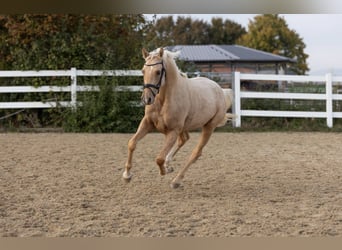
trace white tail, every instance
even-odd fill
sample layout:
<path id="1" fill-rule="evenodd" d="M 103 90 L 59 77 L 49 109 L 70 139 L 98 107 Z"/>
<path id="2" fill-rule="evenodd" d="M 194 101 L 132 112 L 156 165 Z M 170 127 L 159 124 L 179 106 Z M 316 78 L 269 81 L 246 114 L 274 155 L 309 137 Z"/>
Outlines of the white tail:
<path id="1" fill-rule="evenodd" d="M 222 89 L 225 97 L 226 104 L 226 108 L 227 110 L 231 107 L 234 100 L 233 91 L 232 89 L 228 88 L 224 89 Z"/>
<path id="2" fill-rule="evenodd" d="M 228 88 L 224 89 L 221 90 L 223 91 L 226 104 L 226 112 L 230 107 L 231 109 L 232 104 L 234 100 L 233 90 Z M 226 113 L 225 116 L 224 120 L 216 127 L 219 127 L 224 126 L 227 122 L 228 121 L 236 118 L 236 115 L 235 115 L 231 113 Z"/>

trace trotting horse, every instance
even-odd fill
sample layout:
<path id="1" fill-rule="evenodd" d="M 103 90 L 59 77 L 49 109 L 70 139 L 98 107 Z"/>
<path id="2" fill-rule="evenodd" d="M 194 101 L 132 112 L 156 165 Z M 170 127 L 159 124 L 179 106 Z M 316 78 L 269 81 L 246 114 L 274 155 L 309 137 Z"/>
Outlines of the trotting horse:
<path id="1" fill-rule="evenodd" d="M 165 140 L 162 149 L 156 159 L 161 175 L 165 175 L 173 170 L 169 165 L 172 158 L 185 143 L 189 138 L 189 131 L 200 128 L 203 128 L 199 142 L 192 152 L 191 156 L 183 167 L 171 182 L 171 187 L 175 188 L 179 187 L 189 166 L 197 160 L 201 155 L 203 148 L 207 143 L 215 128 L 221 126 L 225 125 L 228 119 L 233 118 L 232 114 L 226 113 L 232 103 L 232 90 L 225 91 L 215 82 L 205 77 L 188 78 L 180 72 L 175 62 L 176 53 L 160 48 L 150 53 L 143 49 L 142 52 L 145 62 L 142 70 L 143 74 L 144 83 L 143 87 L 142 100 L 145 105 L 145 114 L 135 134 L 128 142 L 128 157 L 123 174 L 123 178 L 127 181 L 131 180 L 132 157 L 138 141 L 140 140 L 149 132 L 156 129 L 165 135 Z"/>

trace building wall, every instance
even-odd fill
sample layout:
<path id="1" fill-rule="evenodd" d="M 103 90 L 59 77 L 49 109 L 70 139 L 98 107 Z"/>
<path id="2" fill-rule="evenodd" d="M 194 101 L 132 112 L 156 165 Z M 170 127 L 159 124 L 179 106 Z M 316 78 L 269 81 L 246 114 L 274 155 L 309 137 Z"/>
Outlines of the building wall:
<path id="1" fill-rule="evenodd" d="M 212 63 L 208 64 L 200 63 L 196 63 L 196 65 L 201 72 L 208 72 L 227 73 L 231 73 L 237 71 L 241 72 L 242 73 L 261 73 L 259 72 L 277 73 L 277 66 L 274 64 L 264 64 L 250 63 L 240 64 L 242 63 L 236 64 Z"/>
<path id="2" fill-rule="evenodd" d="M 246 63 L 240 63 L 236 64 L 226 63 L 228 64 L 222 63 L 197 63 L 196 65 L 198 69 L 201 73 L 200 75 L 205 76 L 214 80 L 219 83 L 223 87 L 231 87 L 232 81 L 232 72 L 250 73 L 255 74 L 253 73 L 268 74 L 278 74 L 279 70 L 277 70 L 276 64 L 268 64 Z"/>

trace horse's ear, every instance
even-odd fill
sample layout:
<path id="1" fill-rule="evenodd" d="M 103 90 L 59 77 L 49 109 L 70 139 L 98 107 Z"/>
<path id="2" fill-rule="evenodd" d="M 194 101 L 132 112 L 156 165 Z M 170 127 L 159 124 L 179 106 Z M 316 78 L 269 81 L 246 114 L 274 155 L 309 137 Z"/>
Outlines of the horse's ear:
<path id="1" fill-rule="evenodd" d="M 149 52 L 144 48 L 142 50 L 142 54 L 144 59 L 148 57 L 149 56 Z"/>
<path id="2" fill-rule="evenodd" d="M 162 58 L 164 50 L 162 47 L 159 49 L 159 56 Z"/>

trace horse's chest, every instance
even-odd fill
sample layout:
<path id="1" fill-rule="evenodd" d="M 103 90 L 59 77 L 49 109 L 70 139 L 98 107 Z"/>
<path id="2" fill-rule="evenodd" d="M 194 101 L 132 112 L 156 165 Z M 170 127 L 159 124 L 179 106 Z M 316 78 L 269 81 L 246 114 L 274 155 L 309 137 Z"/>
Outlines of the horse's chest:
<path id="1" fill-rule="evenodd" d="M 162 106 L 158 107 L 158 106 L 154 107 L 154 109 L 150 109 L 147 115 L 148 115 L 155 128 L 160 132 L 164 133 L 170 130 L 174 129 L 179 126 L 180 122 L 179 123 L 180 117 L 176 114 L 179 114 L 172 109 L 170 109 L 167 105 L 162 107 Z"/>
<path id="2" fill-rule="evenodd" d="M 152 118 L 152 122 L 153 122 L 155 128 L 159 131 L 163 133 L 173 128 L 175 124 L 176 120 L 175 122 L 176 119 L 171 118 L 171 117 L 168 113 L 162 112 L 155 112 Z"/>
<path id="3" fill-rule="evenodd" d="M 156 129 L 161 132 L 165 132 L 167 130 L 168 126 L 167 122 L 164 120 L 163 116 L 156 116 L 153 122 Z"/>

